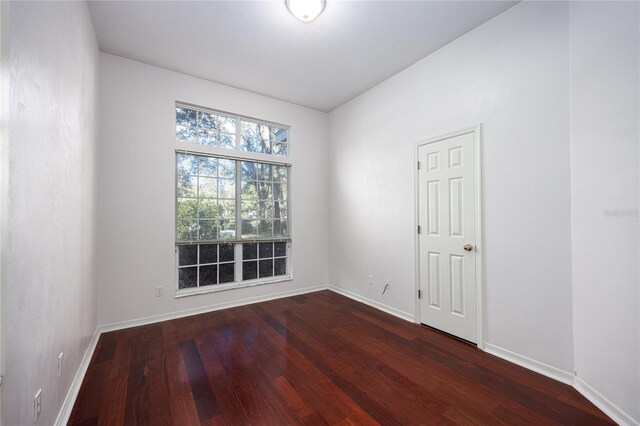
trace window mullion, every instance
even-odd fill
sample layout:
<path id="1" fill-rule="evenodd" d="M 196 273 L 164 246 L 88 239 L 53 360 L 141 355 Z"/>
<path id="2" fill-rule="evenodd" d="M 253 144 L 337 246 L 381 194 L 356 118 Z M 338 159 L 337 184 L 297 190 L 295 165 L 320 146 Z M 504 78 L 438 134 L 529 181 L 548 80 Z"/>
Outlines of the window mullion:
<path id="1" fill-rule="evenodd" d="M 221 244 L 217 244 L 216 247 L 216 262 L 217 260 L 216 267 L 216 285 L 220 283 L 220 271 L 221 267 L 220 256 L 220 248 Z"/>
<path id="2" fill-rule="evenodd" d="M 243 281 L 242 270 L 242 264 L 243 244 L 241 243 L 236 243 L 235 246 L 235 272 L 236 282 L 241 282 Z"/>
<path id="3" fill-rule="evenodd" d="M 198 243 L 197 248 L 197 257 L 196 276 L 196 288 L 199 288 L 200 286 L 200 246 Z"/>
<path id="4" fill-rule="evenodd" d="M 241 240 L 242 234 L 241 211 L 241 195 L 242 175 L 241 161 L 236 160 L 236 169 L 235 202 L 235 212 L 236 234 L 236 239 Z"/>
<path id="5" fill-rule="evenodd" d="M 235 196 L 236 200 L 235 206 L 236 232 L 236 239 L 240 240 L 242 237 L 241 199 L 242 186 L 242 164 L 240 160 L 236 160 L 236 192 Z M 236 282 L 242 282 L 242 243 L 235 243 L 235 272 Z"/>
<path id="6" fill-rule="evenodd" d="M 195 168 L 196 176 L 196 233 L 195 240 L 198 241 L 200 240 L 200 221 L 199 217 L 200 209 L 200 197 L 199 193 L 200 183 L 200 161 L 198 158 L 196 165 L 196 170 Z"/>
<path id="7" fill-rule="evenodd" d="M 236 136 L 235 151 L 241 151 L 241 138 L 240 140 L 241 134 L 241 128 L 240 130 L 241 124 L 241 120 L 239 116 L 235 116 L 236 122 Z"/>
<path id="8" fill-rule="evenodd" d="M 286 212 L 287 218 L 286 216 L 287 229 L 286 236 L 291 240 L 291 230 L 292 232 L 291 220 L 291 167 L 286 167 L 286 187 L 287 191 L 286 198 L 282 199 L 286 201 Z M 282 225 L 282 220 L 281 223 Z"/>
<path id="9" fill-rule="evenodd" d="M 241 210 L 241 165 L 242 165 L 240 160 L 236 160 L 236 209 L 235 213 L 236 223 L 236 239 L 241 239 L 242 235 Z M 241 148 L 241 120 L 239 116 L 236 116 L 236 141 L 235 150 L 240 152 Z"/>

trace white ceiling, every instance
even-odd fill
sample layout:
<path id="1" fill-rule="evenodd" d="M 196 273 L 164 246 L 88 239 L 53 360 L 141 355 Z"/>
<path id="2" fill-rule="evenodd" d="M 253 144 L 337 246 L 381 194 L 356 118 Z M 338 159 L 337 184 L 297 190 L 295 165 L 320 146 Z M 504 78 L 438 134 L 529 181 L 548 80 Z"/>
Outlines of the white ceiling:
<path id="1" fill-rule="evenodd" d="M 211 1 L 207 2 L 139 1 L 90 1 L 89 6 L 101 51 L 236 87 L 323 111 L 330 111 L 504 11 L 516 3 L 504 1 L 344 1 L 328 0 L 323 14 L 311 24 L 300 23 L 287 11 L 283 1 Z"/>

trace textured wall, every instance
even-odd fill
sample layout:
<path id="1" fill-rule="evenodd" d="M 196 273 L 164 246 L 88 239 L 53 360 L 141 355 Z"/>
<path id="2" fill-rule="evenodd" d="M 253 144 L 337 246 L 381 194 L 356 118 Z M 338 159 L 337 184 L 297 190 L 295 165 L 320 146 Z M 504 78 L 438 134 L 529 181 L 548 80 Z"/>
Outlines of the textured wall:
<path id="1" fill-rule="evenodd" d="M 8 239 L 5 246 L 6 252 L 2 300 L 3 340 L 5 380 L 2 386 L 2 423 L 6 425 L 33 425 L 33 397 L 38 389 L 42 389 L 42 412 L 38 425 L 48 425 L 54 422 L 96 326 L 95 224 L 96 178 L 96 95 L 97 45 L 87 7 L 84 2 L 13 2 L 10 6 L 9 197 Z M 60 352 L 65 353 L 62 377 L 57 377 L 57 357 Z"/>
<path id="2" fill-rule="evenodd" d="M 572 2 L 571 7 L 571 153 L 572 191 L 573 292 L 575 367 L 579 377 L 640 422 L 640 308 L 638 216 L 640 179 L 638 159 L 639 153 L 640 97 L 640 10 L 638 2 Z"/>

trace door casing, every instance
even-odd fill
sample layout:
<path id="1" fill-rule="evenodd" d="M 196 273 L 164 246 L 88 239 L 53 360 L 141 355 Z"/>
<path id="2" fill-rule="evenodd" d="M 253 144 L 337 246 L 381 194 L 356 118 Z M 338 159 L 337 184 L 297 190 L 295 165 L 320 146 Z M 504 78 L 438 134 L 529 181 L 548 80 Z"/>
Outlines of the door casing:
<path id="1" fill-rule="evenodd" d="M 3 339 L 3 330 L 4 324 L 1 310 L 3 290 L 7 286 L 6 279 L 6 249 L 9 233 L 9 177 L 9 144 L 8 140 L 9 132 L 9 114 L 10 58 L 9 54 L 10 40 L 9 24 L 10 20 L 10 2 L 1 1 L 0 6 L 0 131 L 0 424 L 2 424 L 2 383 L 5 372 L 5 363 Z"/>
<path id="2" fill-rule="evenodd" d="M 477 347 L 484 350 L 484 288 L 483 279 L 484 251 L 482 211 L 482 146 L 482 123 L 478 125 L 428 139 L 416 142 L 414 150 L 414 236 L 415 269 L 414 274 L 415 290 L 414 294 L 415 300 L 415 323 L 421 324 L 420 311 L 420 301 L 418 294 L 420 287 L 420 247 L 418 230 L 419 220 L 419 200 L 418 173 L 419 147 L 454 137 L 471 133 L 474 141 L 475 187 L 476 202 L 474 208 L 475 234 L 475 268 L 477 315 Z"/>

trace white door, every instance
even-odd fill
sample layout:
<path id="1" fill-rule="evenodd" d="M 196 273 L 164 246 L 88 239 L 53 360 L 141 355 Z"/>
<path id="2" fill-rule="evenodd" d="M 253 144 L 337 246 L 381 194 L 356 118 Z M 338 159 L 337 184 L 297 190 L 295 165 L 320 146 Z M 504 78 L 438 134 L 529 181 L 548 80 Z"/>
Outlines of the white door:
<path id="1" fill-rule="evenodd" d="M 477 197 L 475 193 L 475 132 L 466 133 L 418 146 L 419 167 L 418 171 L 419 277 L 419 289 L 420 321 L 425 324 L 472 342 L 477 343 L 477 313 L 475 216 Z"/>

